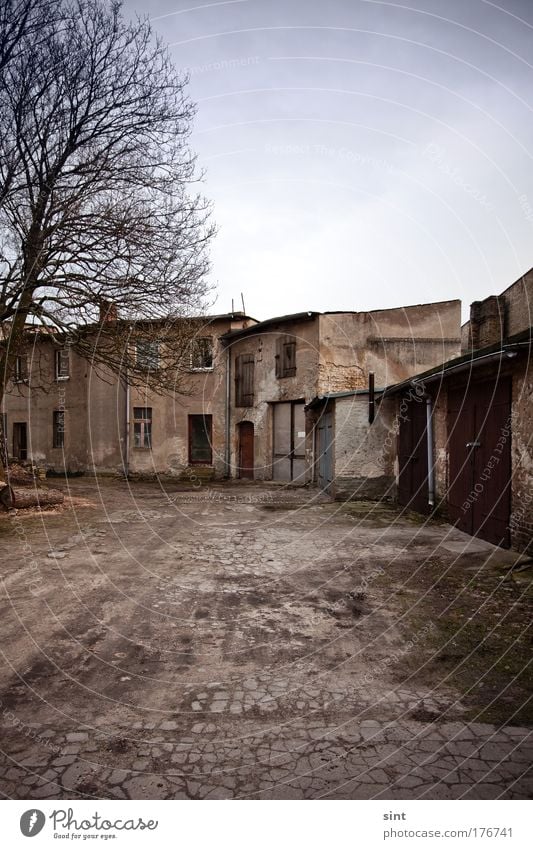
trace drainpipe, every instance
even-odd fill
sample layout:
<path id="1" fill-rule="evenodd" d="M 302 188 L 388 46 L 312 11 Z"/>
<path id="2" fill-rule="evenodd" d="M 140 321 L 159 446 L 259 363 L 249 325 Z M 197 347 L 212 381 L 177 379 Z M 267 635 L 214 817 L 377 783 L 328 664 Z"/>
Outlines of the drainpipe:
<path id="1" fill-rule="evenodd" d="M 124 460 L 124 472 L 127 480 L 129 476 L 129 464 L 130 442 L 130 386 L 127 372 L 126 370 L 125 381 L 125 404 L 126 408 L 125 413 L 125 437 Z"/>
<path id="2" fill-rule="evenodd" d="M 230 478 L 231 474 L 230 430 L 230 406 L 231 384 L 231 345 L 227 345 L 226 350 L 226 382 L 225 405 L 225 471 L 227 478 Z"/>
<path id="3" fill-rule="evenodd" d="M 426 425 L 427 447 L 428 477 L 428 503 L 431 508 L 434 508 L 435 503 L 434 480 L 434 466 L 433 443 L 433 421 L 432 398 L 428 395 L 426 398 Z"/>

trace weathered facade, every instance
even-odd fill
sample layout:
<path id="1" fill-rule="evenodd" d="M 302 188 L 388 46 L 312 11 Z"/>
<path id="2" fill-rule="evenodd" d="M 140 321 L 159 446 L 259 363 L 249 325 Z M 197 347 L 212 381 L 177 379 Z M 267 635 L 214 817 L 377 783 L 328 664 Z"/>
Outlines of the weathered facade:
<path id="1" fill-rule="evenodd" d="M 461 529 L 496 544 L 524 551 L 532 551 L 533 527 L 533 452 L 531 423 L 533 419 L 533 364 L 531 359 L 532 337 L 530 307 L 533 297 L 533 273 L 529 272 L 499 296 L 493 296 L 472 305 L 470 320 L 463 328 L 463 355 L 385 391 L 384 400 L 396 399 L 396 418 L 398 434 L 396 472 L 400 503 L 428 513 L 436 509 Z M 471 348 L 482 341 L 482 347 Z"/>
<path id="2" fill-rule="evenodd" d="M 95 367 L 62 342 L 58 335 L 29 330 L 27 351 L 18 359 L 16 371 L 4 400 L 4 429 L 9 457 L 23 462 L 27 461 L 52 473 L 73 473 L 89 471 L 148 474 L 163 473 L 194 478 L 196 469 L 207 469 L 210 474 L 224 475 L 226 380 L 226 355 L 219 340 L 222 335 L 255 321 L 239 313 L 198 319 L 198 350 L 192 351 L 188 382 L 189 394 L 157 393 L 147 388 L 129 387 L 124 375 L 120 377 L 102 366 Z"/>
<path id="3" fill-rule="evenodd" d="M 371 432 L 368 427 L 368 403 L 359 396 L 368 385 L 369 373 L 373 371 L 377 385 L 384 387 L 390 379 L 402 379 L 440 361 L 443 355 L 452 356 L 460 351 L 460 301 L 449 301 L 373 312 L 351 313 L 302 313 L 261 322 L 245 330 L 229 334 L 225 339 L 231 354 L 230 452 L 229 463 L 233 475 L 243 476 L 242 456 L 253 436 L 254 478 L 297 483 L 316 481 L 330 473 L 332 486 L 323 487 L 344 497 L 360 496 L 363 480 L 374 494 L 384 495 L 395 482 L 389 454 L 384 452 L 381 443 L 384 432 L 380 414 Z M 242 367 L 253 373 L 251 389 L 244 398 L 239 397 Z M 331 444 L 323 426 L 326 413 Z M 339 392 L 349 396 L 342 400 L 338 396 Z"/>

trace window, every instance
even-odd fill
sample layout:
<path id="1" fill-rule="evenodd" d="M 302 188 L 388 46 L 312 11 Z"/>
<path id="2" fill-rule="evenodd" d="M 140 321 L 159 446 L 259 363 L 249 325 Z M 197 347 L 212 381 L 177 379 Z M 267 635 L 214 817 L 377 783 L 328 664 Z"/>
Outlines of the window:
<path id="1" fill-rule="evenodd" d="M 28 376 L 27 361 L 26 355 L 16 356 L 15 360 L 13 378 L 14 382 L 18 383 L 26 381 Z"/>
<path id="2" fill-rule="evenodd" d="M 69 351 L 66 347 L 55 352 L 55 374 L 56 380 L 65 380 L 69 378 L 70 374 Z"/>
<path id="3" fill-rule="evenodd" d="M 136 363 L 141 369 L 150 370 L 156 370 L 159 368 L 160 360 L 160 350 L 159 343 L 154 341 L 143 340 L 136 343 Z"/>
<path id="4" fill-rule="evenodd" d="M 152 447 L 152 408 L 148 407 L 134 407 L 134 448 L 148 449 Z"/>
<path id="5" fill-rule="evenodd" d="M 212 462 L 212 415 L 189 415 L 189 464 L 203 464 L 210 465 Z"/>
<path id="6" fill-rule="evenodd" d="M 52 447 L 61 449 L 64 448 L 65 422 L 65 415 L 63 410 L 53 411 L 53 434 Z"/>
<path id="7" fill-rule="evenodd" d="M 282 336 L 277 339 L 276 362 L 276 377 L 281 378 L 290 377 L 296 375 L 296 341 L 294 337 L 286 336 Z"/>
<path id="8" fill-rule="evenodd" d="M 213 368 L 213 341 L 211 337 L 200 337 L 193 340 L 191 347 L 191 370 L 199 370 L 197 371 L 210 370 Z"/>
<path id="9" fill-rule="evenodd" d="M 251 354 L 243 354 L 236 357 L 236 361 L 235 366 L 236 370 L 235 377 L 235 405 L 238 407 L 248 407 L 253 406 L 254 394 L 254 356 Z"/>

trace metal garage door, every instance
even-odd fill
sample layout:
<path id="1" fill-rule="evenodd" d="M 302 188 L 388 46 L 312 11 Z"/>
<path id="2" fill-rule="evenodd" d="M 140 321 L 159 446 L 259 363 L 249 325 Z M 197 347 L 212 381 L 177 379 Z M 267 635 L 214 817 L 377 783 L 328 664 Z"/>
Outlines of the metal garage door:
<path id="1" fill-rule="evenodd" d="M 332 411 L 323 412 L 317 425 L 318 481 L 319 487 L 326 492 L 330 492 L 331 487 L 333 480 L 333 415 Z"/>
<path id="2" fill-rule="evenodd" d="M 511 467 L 511 435 L 510 424 L 511 402 L 511 380 L 507 378 L 496 381 L 470 385 L 461 389 L 450 390 L 448 398 L 448 434 L 449 468 L 448 509 L 450 520 L 467 533 L 478 536 L 497 545 L 508 547 L 510 543 L 509 534 Z"/>
<path id="3" fill-rule="evenodd" d="M 428 468 L 427 445 L 427 423 L 426 404 L 424 400 L 403 400 L 399 434 L 399 475 L 398 500 L 400 504 L 422 513 L 428 513 Z"/>

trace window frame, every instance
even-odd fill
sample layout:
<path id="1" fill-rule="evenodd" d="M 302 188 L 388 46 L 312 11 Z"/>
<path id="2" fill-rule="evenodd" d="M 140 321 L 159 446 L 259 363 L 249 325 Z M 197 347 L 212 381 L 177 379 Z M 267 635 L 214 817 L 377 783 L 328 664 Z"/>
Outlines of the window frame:
<path id="1" fill-rule="evenodd" d="M 133 418 L 132 418 L 133 432 L 132 447 L 136 450 L 146 451 L 152 449 L 153 441 L 153 407 L 137 407 L 133 406 Z M 136 445 L 136 427 L 139 426 L 140 444 Z M 139 414 L 138 411 L 144 411 L 145 414 Z"/>
<path id="2" fill-rule="evenodd" d="M 138 368 L 144 371 L 158 371 L 161 367 L 161 346 L 159 341 L 148 339 L 140 339 L 135 342 L 135 362 Z M 147 349 L 151 348 L 154 350 L 149 354 L 139 352 L 143 345 Z"/>
<path id="3" fill-rule="evenodd" d="M 192 372 L 211 372 L 214 368 L 214 340 L 212 336 L 203 336 L 199 337 L 195 337 L 191 344 L 190 359 L 189 370 Z M 209 343 L 210 353 L 211 365 L 207 366 L 194 365 L 194 359 L 197 352 L 196 346 L 201 342 L 205 342 Z"/>
<path id="4" fill-rule="evenodd" d="M 24 383 L 28 381 L 28 359 L 26 354 L 20 354 L 15 357 L 15 361 L 13 375 L 13 383 Z"/>
<path id="5" fill-rule="evenodd" d="M 283 379 L 296 376 L 296 337 L 288 335 L 278 336 L 276 343 L 276 353 L 275 357 L 276 369 L 276 378 Z M 286 353 L 289 348 L 293 351 L 292 357 L 287 358 Z M 287 365 L 287 359 L 292 360 L 293 365 Z"/>
<path id="6" fill-rule="evenodd" d="M 200 414 L 188 414 L 188 463 L 192 466 L 198 465 L 209 466 L 213 466 L 213 418 L 212 414 L 198 413 Z M 208 439 L 210 453 L 209 460 L 203 459 L 193 459 L 193 421 L 200 419 L 210 426 L 205 428 Z"/>
<path id="7" fill-rule="evenodd" d="M 55 378 L 56 381 L 64 381 L 70 379 L 70 352 L 67 346 L 55 350 L 54 364 Z M 62 364 L 66 362 L 67 368 L 67 373 L 62 375 Z"/>

